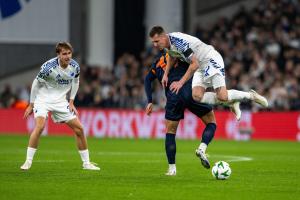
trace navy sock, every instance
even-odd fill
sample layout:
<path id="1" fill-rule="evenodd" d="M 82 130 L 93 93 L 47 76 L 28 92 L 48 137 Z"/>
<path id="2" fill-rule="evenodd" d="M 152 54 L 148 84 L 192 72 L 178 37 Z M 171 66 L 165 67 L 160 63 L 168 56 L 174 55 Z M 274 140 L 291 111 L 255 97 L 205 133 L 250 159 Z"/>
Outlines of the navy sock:
<path id="1" fill-rule="evenodd" d="M 201 142 L 205 143 L 207 145 L 210 143 L 214 136 L 216 129 L 216 124 L 214 123 L 208 123 L 206 126 L 206 127 L 203 132 L 202 136 L 202 140 Z"/>
<path id="2" fill-rule="evenodd" d="M 168 160 L 168 163 L 171 164 L 175 164 L 176 148 L 175 134 L 168 133 L 166 134 L 165 143 L 165 149 Z"/>

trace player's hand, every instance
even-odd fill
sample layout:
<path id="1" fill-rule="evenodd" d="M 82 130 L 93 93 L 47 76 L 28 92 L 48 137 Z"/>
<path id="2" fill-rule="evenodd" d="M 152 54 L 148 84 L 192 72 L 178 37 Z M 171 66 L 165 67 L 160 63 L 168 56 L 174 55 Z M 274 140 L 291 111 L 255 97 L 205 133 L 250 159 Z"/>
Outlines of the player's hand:
<path id="1" fill-rule="evenodd" d="M 74 112 L 77 117 L 79 113 L 78 112 L 73 103 L 70 102 L 69 104 L 69 108 L 71 112 Z"/>
<path id="2" fill-rule="evenodd" d="M 152 112 L 153 108 L 153 104 L 152 103 L 148 103 L 148 104 L 145 111 L 146 111 L 146 114 L 150 116 Z"/>
<path id="3" fill-rule="evenodd" d="M 26 119 L 33 111 L 33 106 L 34 105 L 30 104 L 29 105 L 26 109 L 24 113 L 24 114 L 23 118 Z"/>
<path id="4" fill-rule="evenodd" d="M 182 81 L 176 81 L 172 82 L 172 84 L 170 86 L 170 90 L 175 93 L 178 94 L 179 91 L 183 85 L 181 82 Z"/>
<path id="5" fill-rule="evenodd" d="M 164 88 L 166 88 L 168 83 L 168 77 L 165 73 L 164 75 L 161 82 L 162 82 L 163 89 Z"/>

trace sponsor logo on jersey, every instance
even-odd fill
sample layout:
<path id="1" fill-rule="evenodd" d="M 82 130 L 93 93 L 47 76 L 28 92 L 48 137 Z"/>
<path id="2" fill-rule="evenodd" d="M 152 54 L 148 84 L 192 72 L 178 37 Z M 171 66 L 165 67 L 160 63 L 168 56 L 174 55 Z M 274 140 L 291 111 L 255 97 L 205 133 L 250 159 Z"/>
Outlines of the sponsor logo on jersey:
<path id="1" fill-rule="evenodd" d="M 73 81 L 71 80 L 61 79 L 57 79 L 56 81 L 58 84 L 65 85 L 69 84 Z"/>

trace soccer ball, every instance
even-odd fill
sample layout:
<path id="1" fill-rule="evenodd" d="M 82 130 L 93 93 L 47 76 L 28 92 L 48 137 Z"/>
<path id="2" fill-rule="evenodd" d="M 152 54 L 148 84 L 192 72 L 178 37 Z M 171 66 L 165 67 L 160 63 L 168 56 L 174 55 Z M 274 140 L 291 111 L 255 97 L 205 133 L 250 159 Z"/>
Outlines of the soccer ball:
<path id="1" fill-rule="evenodd" d="M 229 178 L 231 174 L 231 169 L 228 163 L 224 161 L 219 161 L 217 162 L 216 162 L 212 169 L 212 173 L 213 177 L 214 177 L 218 180 L 224 180 Z"/>

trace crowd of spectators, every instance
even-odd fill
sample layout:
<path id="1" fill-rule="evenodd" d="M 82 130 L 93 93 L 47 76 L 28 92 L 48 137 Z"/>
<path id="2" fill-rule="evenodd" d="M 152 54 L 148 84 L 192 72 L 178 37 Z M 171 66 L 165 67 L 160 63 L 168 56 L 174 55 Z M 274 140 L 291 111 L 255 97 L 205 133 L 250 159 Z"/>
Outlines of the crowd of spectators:
<path id="1" fill-rule="evenodd" d="M 270 110 L 280 111 L 285 110 L 300 110 L 300 5 L 299 1 L 285 0 L 268 0 L 260 2 L 253 10 L 247 10 L 242 8 L 234 15 L 232 19 L 220 18 L 218 22 L 209 27 L 196 27 L 194 35 L 203 41 L 214 46 L 222 55 L 225 63 L 227 87 L 247 91 L 254 89 L 259 93 L 267 97 L 270 105 Z M 81 65 L 81 78 L 80 87 L 75 102 L 79 107 L 119 108 L 143 109 L 147 103 L 143 82 L 144 78 L 148 71 L 155 54 L 155 50 L 149 48 L 136 57 L 130 54 L 126 53 L 119 57 L 113 68 L 105 67 Z M 16 102 L 28 101 L 30 87 L 23 88 L 14 93 L 10 87 L 7 85 L 1 93 L 0 106 L 4 107 L 17 106 Z M 157 83 L 152 86 L 154 91 L 153 96 L 154 103 L 163 109 L 165 102 L 164 93 L 159 83 Z M 257 106 L 247 102 L 241 106 L 245 109 L 258 110 Z"/>
<path id="2" fill-rule="evenodd" d="M 223 56 L 226 68 L 227 76 L 227 83 L 229 88 L 235 88 L 247 91 L 253 88 L 268 98 L 271 108 L 278 110 L 300 110 L 300 89 L 299 85 L 300 81 L 300 5 L 299 1 L 285 0 L 269 0 L 267 1 L 262 1 L 251 11 L 241 8 L 239 12 L 235 14 L 231 20 L 223 18 L 219 19 L 217 23 L 207 29 L 198 27 L 196 31 L 196 36 L 205 42 L 212 44 L 215 48 L 219 50 Z"/>

